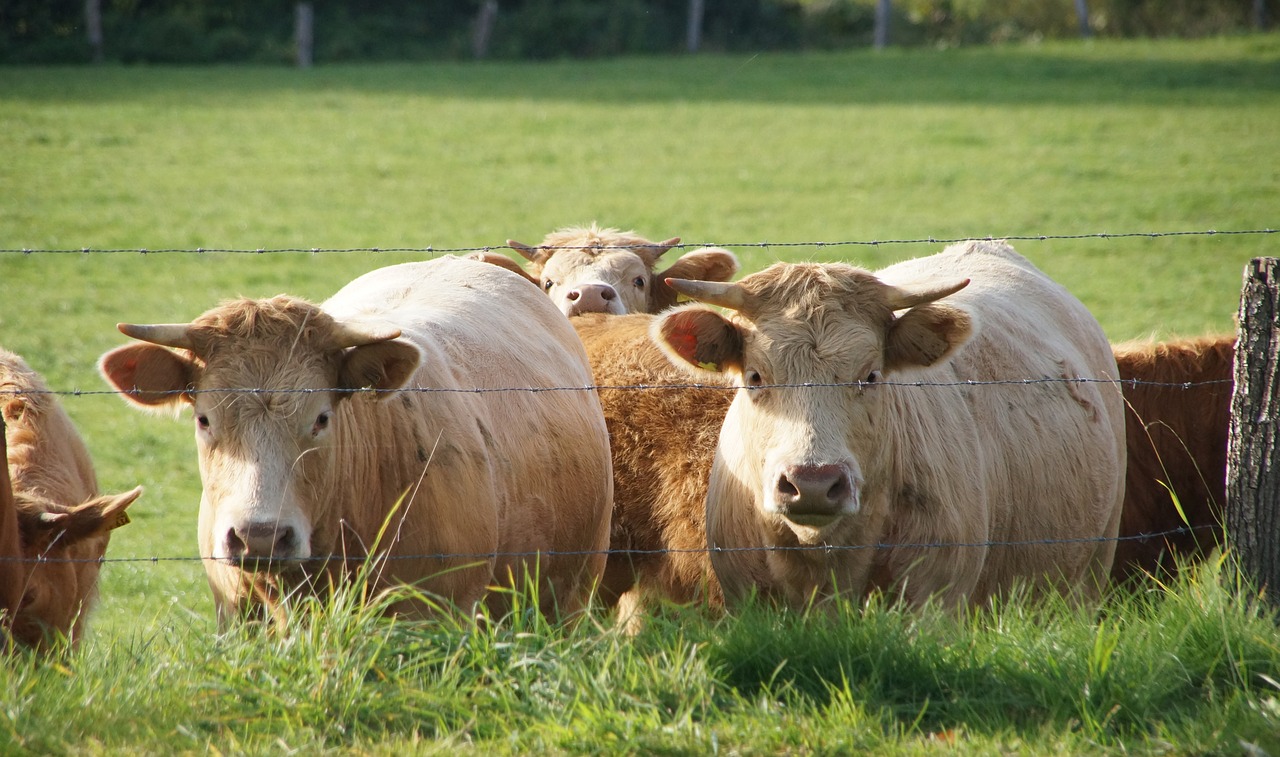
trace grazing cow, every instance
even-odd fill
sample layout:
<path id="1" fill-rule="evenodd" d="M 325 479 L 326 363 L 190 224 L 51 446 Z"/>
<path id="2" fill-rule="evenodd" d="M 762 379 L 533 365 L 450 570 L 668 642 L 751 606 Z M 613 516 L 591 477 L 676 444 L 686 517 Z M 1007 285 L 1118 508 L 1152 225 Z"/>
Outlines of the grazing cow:
<path id="1" fill-rule="evenodd" d="M 7 611 L 5 621 L 15 641 L 38 648 L 46 647 L 57 635 L 77 643 L 84 633 L 87 616 L 97 598 L 100 563 L 110 540 L 110 531 L 128 522 L 125 510 L 141 493 L 141 487 L 119 495 L 100 496 L 95 474 L 87 449 L 71 421 L 41 378 L 17 355 L 0 349 L 0 409 L 3 415 L 4 459 L 0 495 L 5 500 L 0 519 L 0 555 L 4 562 L 0 600 Z"/>
<path id="2" fill-rule="evenodd" d="M 1234 334 L 1155 343 L 1133 342 L 1117 345 L 1114 350 L 1121 380 L 1127 405 L 1128 463 L 1125 500 L 1120 529 L 1122 540 L 1118 545 L 1111 577 L 1118 581 L 1175 567 L 1170 555 L 1199 557 L 1221 544 L 1226 491 L 1226 464 L 1234 365 Z M 1143 534 L 1159 534 L 1177 529 L 1187 529 L 1185 533 L 1136 539 Z M 1173 505 L 1175 494 L 1183 513 Z"/>
<path id="3" fill-rule="evenodd" d="M 628 313 L 655 313 L 676 303 L 677 293 L 664 283 L 666 278 L 724 281 L 732 277 L 740 266 L 733 252 L 719 248 L 701 248 L 685 253 L 664 271 L 655 274 L 654 267 L 661 256 L 680 242 L 678 237 L 655 243 L 634 234 L 592 225 L 588 227 L 569 227 L 548 234 L 540 245 L 532 247 L 510 239 L 507 244 L 531 262 L 529 273 L 524 272 L 517 263 L 506 256 L 491 252 L 475 253 L 472 257 L 518 272 L 547 292 L 558 308 L 568 316 L 590 312 L 602 312 L 616 315 Z"/>
<path id="4" fill-rule="evenodd" d="M 706 550 L 705 513 L 707 482 L 722 420 L 733 396 L 730 391 L 716 384 L 705 388 L 689 387 L 688 375 L 674 368 L 649 337 L 652 314 L 611 315 L 581 314 L 570 319 L 584 344 L 592 366 L 611 437 L 615 491 L 610 551 L 600 594 L 605 607 L 618 606 L 618 619 L 626 624 L 653 599 L 665 599 L 681 603 L 702 602 L 714 608 L 723 602 Z"/>
<path id="5" fill-rule="evenodd" d="M 381 268 L 356 279 L 320 306 L 287 296 L 223 303 L 188 324 L 119 327 L 139 342 L 106 353 L 99 364 L 106 379 L 142 408 L 192 407 L 203 490 L 199 521 L 199 542 L 221 622 L 248 607 L 275 609 L 279 596 L 324 571 L 335 577 L 341 564 L 367 554 L 388 557 L 380 566 L 383 582 L 413 584 L 466 610 L 482 599 L 497 613 L 508 607 L 508 593 L 486 591 L 493 583 L 522 587 L 536 578 L 543 611 L 573 612 L 583 605 L 604 570 L 612 492 L 608 437 L 597 395 L 589 390 L 521 391 L 510 388 L 590 387 L 591 377 L 584 350 L 564 316 L 526 282 L 491 265 L 450 257 Z M 392 610 L 427 615 L 427 604 L 405 599 Z"/>
<path id="6" fill-rule="evenodd" d="M 669 310 L 657 317 L 650 332 L 674 364 L 696 377 L 718 380 L 737 388 L 723 423 L 709 481 L 706 522 L 712 562 L 727 600 L 738 600 L 756 591 L 798 607 L 817 597 L 884 590 L 916 605 L 935 595 L 947 607 L 981 602 L 1025 579 L 1038 591 L 1051 586 L 1078 600 L 1094 597 L 1107 578 L 1114 552 L 1123 495 L 1125 452 L 1123 406 L 1112 351 L 1099 325 L 1082 304 L 1003 242 L 969 242 L 873 273 L 844 264 L 776 264 L 735 284 L 671 281 L 678 292 L 731 311 L 726 315 L 699 303 Z"/>

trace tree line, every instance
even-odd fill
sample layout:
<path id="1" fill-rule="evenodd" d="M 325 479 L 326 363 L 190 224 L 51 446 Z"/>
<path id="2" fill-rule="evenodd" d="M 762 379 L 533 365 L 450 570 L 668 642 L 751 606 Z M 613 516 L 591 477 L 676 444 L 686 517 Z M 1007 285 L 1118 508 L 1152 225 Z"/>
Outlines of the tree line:
<path id="1" fill-rule="evenodd" d="M 7 0 L 0 4 L 0 63 L 191 63 L 245 62 L 268 63 L 457 59 L 479 57 L 506 59 L 574 58 L 685 52 L 829 49 L 869 46 L 964 45 L 1083 35 L 1109 37 L 1160 36 L 1198 37 L 1265 29 L 1280 12 L 1280 0 L 378 0 L 374 2 L 339 0 Z"/>

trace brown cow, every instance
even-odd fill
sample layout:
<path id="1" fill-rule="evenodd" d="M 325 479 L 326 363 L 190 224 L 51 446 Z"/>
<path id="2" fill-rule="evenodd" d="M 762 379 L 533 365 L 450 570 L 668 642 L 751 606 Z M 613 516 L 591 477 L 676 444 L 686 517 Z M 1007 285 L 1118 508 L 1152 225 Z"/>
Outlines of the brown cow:
<path id="1" fill-rule="evenodd" d="M 585 314 L 570 318 L 589 356 L 611 436 L 615 492 L 610 551 L 600 595 L 606 608 L 618 604 L 618 620 L 629 624 L 652 601 L 662 599 L 683 603 L 699 601 L 715 608 L 723 601 L 706 552 L 705 505 L 708 476 L 722 421 L 733 394 L 716 384 L 703 388 L 690 387 L 688 376 L 674 368 L 649 337 L 652 314 L 621 315 Z"/>
<path id="2" fill-rule="evenodd" d="M 661 256 L 680 242 L 678 237 L 655 243 L 628 231 L 624 232 L 591 224 L 587 227 L 567 227 L 551 233 L 535 248 L 510 239 L 507 244 L 531 262 L 527 273 L 513 260 L 497 253 L 476 253 L 471 256 L 520 273 L 546 291 L 558 308 L 568 316 L 589 312 L 603 312 L 616 315 L 628 313 L 655 313 L 676 303 L 677 293 L 664 283 L 666 278 L 722 281 L 730 279 L 740 267 L 736 256 L 730 251 L 713 247 L 701 248 L 687 252 L 659 274 L 653 270 Z"/>
<path id="3" fill-rule="evenodd" d="M 1128 459 L 1125 500 L 1112 577 L 1118 581 L 1175 567 L 1171 555 L 1199 557 L 1221 544 L 1226 491 L 1226 463 L 1232 389 L 1235 335 L 1221 335 L 1156 343 L 1131 341 L 1113 347 L 1122 382 L 1124 394 L 1128 407 L 1126 416 Z M 1185 533 L 1136 539 L 1177 529 L 1187 529 Z M 1172 500 L 1175 494 L 1187 520 L 1180 516 Z"/>
<path id="4" fill-rule="evenodd" d="M 735 284 L 672 281 L 681 294 L 729 309 L 728 316 L 700 304 L 671 309 L 655 318 L 651 333 L 675 365 L 695 377 L 714 379 L 737 389 L 723 423 L 708 486 L 706 523 L 711 559 L 726 599 L 740 599 L 756 591 L 800 607 L 816 596 L 890 591 L 914 605 L 936 596 L 947 606 L 981 602 L 1023 580 L 1079 598 L 1095 597 L 1110 573 L 1121 512 L 1125 463 L 1124 409 L 1119 387 L 1096 378 L 1116 380 L 1115 358 L 1099 324 L 1082 304 L 1003 242 L 970 242 L 873 273 L 843 264 L 776 264 Z"/>
<path id="5" fill-rule="evenodd" d="M 320 570 L 339 578 L 348 559 L 376 553 L 385 584 L 413 584 L 467 611 L 483 598 L 494 612 L 504 611 L 510 595 L 487 591 L 493 583 L 521 586 L 537 577 L 543 611 L 574 612 L 595 588 L 604 566 L 613 486 L 607 432 L 596 394 L 591 390 L 525 391 L 513 388 L 589 387 L 591 374 L 582 345 L 562 314 L 525 281 L 491 265 L 448 257 L 380 268 L 356 279 L 320 306 L 287 296 L 223 303 L 188 324 L 119 327 L 141 342 L 110 350 L 99 363 L 106 379 L 144 410 L 192 407 L 203 490 L 198 539 L 221 622 L 246 609 L 275 608 L 280 594 L 310 584 Z M 393 610 L 429 614 L 430 603 L 406 599 Z"/>
<path id="6" fill-rule="evenodd" d="M 77 643 L 84 633 L 87 615 L 97 598 L 100 561 L 109 545 L 111 530 L 128 522 L 125 510 L 141 493 L 141 487 L 120 495 L 100 496 L 95 474 L 87 449 L 70 419 L 40 378 L 18 355 L 0 349 L 0 408 L 3 412 L 6 464 L 0 490 L 8 500 L 3 517 L 4 600 L 13 639 L 30 646 L 45 647 L 58 635 Z"/>

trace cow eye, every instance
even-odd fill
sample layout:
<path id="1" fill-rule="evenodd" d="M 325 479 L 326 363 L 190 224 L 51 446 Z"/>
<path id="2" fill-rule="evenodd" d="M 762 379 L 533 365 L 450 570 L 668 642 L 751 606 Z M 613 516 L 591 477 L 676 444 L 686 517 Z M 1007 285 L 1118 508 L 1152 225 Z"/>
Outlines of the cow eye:
<path id="1" fill-rule="evenodd" d="M 544 291 L 548 291 L 554 286 L 554 282 L 549 279 L 543 282 Z"/>
<path id="2" fill-rule="evenodd" d="M 872 384 L 876 383 L 880 381 L 882 377 L 880 371 L 874 369 L 866 378 L 863 383 L 866 384 Z"/>
<path id="3" fill-rule="evenodd" d="M 755 370 L 747 370 L 745 376 L 747 385 L 752 388 L 763 386 L 763 380 L 760 373 Z"/>
<path id="4" fill-rule="evenodd" d="M 209 431 L 211 425 L 208 416 L 204 414 L 197 414 L 195 418 L 197 426 L 201 431 Z"/>
<path id="5" fill-rule="evenodd" d="M 313 425 L 312 435 L 316 435 L 325 430 L 328 426 L 330 421 L 331 414 L 328 410 L 318 415 Z"/>
<path id="6" fill-rule="evenodd" d="M 646 284 L 644 277 L 637 276 L 633 281 L 633 285 L 637 288 L 642 290 Z"/>

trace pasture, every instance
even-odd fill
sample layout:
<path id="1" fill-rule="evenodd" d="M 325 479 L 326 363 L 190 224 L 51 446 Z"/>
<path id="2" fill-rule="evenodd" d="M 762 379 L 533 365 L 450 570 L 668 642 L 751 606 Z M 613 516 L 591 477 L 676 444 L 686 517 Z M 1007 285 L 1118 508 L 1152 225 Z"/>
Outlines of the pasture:
<path id="1" fill-rule="evenodd" d="M 981 236 L 1071 237 L 1015 241 L 1015 246 L 1089 305 L 1112 340 L 1231 331 L 1244 264 L 1278 249 L 1274 233 L 1102 238 L 1096 234 L 1280 228 L 1280 36 L 1185 42 L 1103 42 L 996 48 L 558 62 L 257 68 L 0 68 L 0 341 L 45 375 L 87 440 L 104 492 L 146 486 L 129 526 L 114 533 L 90 639 L 71 659 L 51 665 L 10 659 L 3 676 L 0 752 L 311 751 L 702 752 L 891 751 L 1234 753 L 1245 743 L 1280 752 L 1280 645 L 1273 618 L 1215 566 L 1142 596 L 1117 599 L 1100 618 L 1063 607 L 1029 608 L 1016 601 L 975 617 L 916 616 L 877 606 L 831 618 L 756 613 L 718 622 L 675 610 L 632 642 L 587 623 L 560 630 L 519 614 L 482 630 L 381 623 L 346 607 L 312 608 L 313 620 L 287 639 L 214 635 L 213 609 L 194 543 L 200 491 L 189 418 L 144 417 L 110 394 L 94 368 L 98 355 L 124 341 L 114 323 L 187 321 L 226 297 L 289 293 L 319 301 L 365 270 L 432 253 L 343 251 L 352 248 L 459 249 L 537 241 L 554 227 L 591 222 L 735 250 L 749 273 L 775 260 L 848 260 L 872 268 L 940 249 L 939 243 L 836 244 Z"/>

